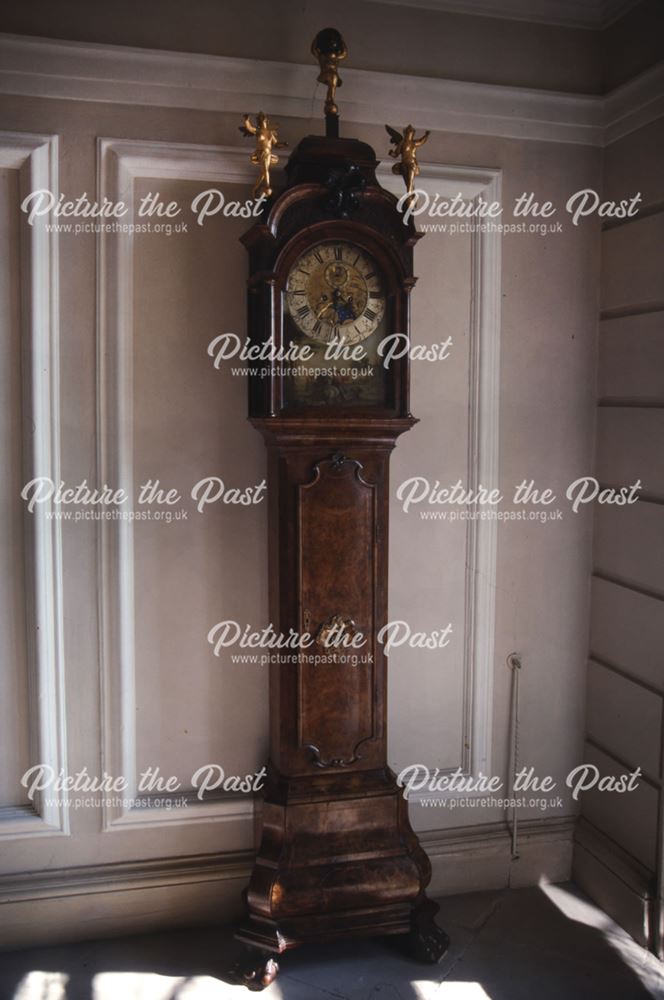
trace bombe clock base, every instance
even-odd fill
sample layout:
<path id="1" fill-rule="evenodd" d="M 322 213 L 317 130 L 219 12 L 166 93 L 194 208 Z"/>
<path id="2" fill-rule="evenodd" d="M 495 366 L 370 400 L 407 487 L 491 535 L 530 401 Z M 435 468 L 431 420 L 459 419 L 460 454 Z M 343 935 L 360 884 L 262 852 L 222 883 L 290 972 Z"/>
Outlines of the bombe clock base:
<path id="1" fill-rule="evenodd" d="M 320 777 L 318 796 L 311 786 L 312 779 L 282 781 L 278 791 L 272 783 L 263 808 L 263 838 L 246 898 L 249 914 L 235 936 L 246 948 L 235 979 L 255 990 L 272 983 L 278 972 L 277 957 L 284 951 L 309 943 L 319 943 L 360 936 L 389 936 L 396 947 L 414 960 L 424 963 L 438 963 L 450 941 L 434 920 L 438 905 L 427 898 L 421 888 L 430 880 L 430 864 L 408 822 L 407 805 L 391 771 L 382 768 L 374 773 L 362 772 L 350 781 L 351 786 L 331 798 L 329 779 Z"/>

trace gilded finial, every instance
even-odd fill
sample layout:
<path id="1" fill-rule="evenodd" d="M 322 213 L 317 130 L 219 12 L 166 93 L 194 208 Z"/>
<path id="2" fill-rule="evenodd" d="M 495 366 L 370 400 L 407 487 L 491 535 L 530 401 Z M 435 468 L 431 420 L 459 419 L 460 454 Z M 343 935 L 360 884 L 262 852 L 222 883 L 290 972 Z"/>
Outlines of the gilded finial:
<path id="1" fill-rule="evenodd" d="M 325 28 L 318 33 L 312 43 L 311 51 L 319 62 L 320 70 L 318 81 L 327 87 L 325 110 L 325 115 L 338 115 L 338 108 L 336 102 L 336 89 L 342 85 L 342 81 L 338 73 L 338 64 L 348 56 L 348 50 L 340 32 L 333 28 Z"/>
<path id="2" fill-rule="evenodd" d="M 392 172 L 403 177 L 408 195 L 413 195 L 414 181 L 421 171 L 417 159 L 417 151 L 427 140 L 431 132 L 427 129 L 419 139 L 415 137 L 415 128 L 411 125 L 407 125 L 402 134 L 387 124 L 385 127 L 390 137 L 390 143 L 394 146 L 389 151 L 389 155 L 393 158 L 400 158 L 399 162 L 393 165 Z"/>
<path id="3" fill-rule="evenodd" d="M 265 112 L 259 111 L 256 117 L 256 125 L 252 123 L 248 114 L 244 114 L 240 128 L 241 133 L 246 136 L 254 136 L 256 140 L 255 149 L 250 157 L 251 162 L 260 166 L 259 176 L 252 192 L 254 197 L 261 195 L 268 197 L 272 194 L 272 190 L 270 178 L 270 169 L 277 164 L 279 157 L 271 150 L 286 147 L 287 143 L 278 141 L 278 124 L 271 124 Z"/>

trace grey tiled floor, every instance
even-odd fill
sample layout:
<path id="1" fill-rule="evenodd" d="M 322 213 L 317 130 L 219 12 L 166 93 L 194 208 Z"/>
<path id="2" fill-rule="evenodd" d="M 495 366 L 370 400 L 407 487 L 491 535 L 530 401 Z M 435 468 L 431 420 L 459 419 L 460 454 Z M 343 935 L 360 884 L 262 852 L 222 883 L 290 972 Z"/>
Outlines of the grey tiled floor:
<path id="1" fill-rule="evenodd" d="M 306 948 L 283 956 L 278 980 L 261 995 L 267 1000 L 477 1000 L 633 1000 L 654 997 L 664 1000 L 664 968 L 570 885 L 480 893 L 443 899 L 439 919 L 453 941 L 449 952 L 437 967 L 417 965 L 399 956 L 383 941 L 359 941 Z M 227 928 L 205 928 L 39 949 L 0 955 L 0 997 L 4 1000 L 213 1000 L 254 995 L 228 981 L 227 973 L 236 951 Z"/>

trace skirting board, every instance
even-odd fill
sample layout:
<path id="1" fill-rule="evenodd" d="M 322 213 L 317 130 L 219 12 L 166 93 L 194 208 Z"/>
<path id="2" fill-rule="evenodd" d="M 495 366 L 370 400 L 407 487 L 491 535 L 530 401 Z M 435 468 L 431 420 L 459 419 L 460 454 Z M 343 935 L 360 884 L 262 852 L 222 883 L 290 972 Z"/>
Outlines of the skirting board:
<path id="1" fill-rule="evenodd" d="M 517 857 L 513 857 L 510 832 L 505 824 L 498 823 L 420 835 L 420 840 L 432 863 L 432 879 L 428 892 L 434 897 L 469 892 L 507 888 L 520 888 L 546 882 L 562 882 L 570 879 L 575 817 L 521 821 L 518 828 Z"/>
<path id="2" fill-rule="evenodd" d="M 5 950 L 148 932 L 168 927 L 232 923 L 241 913 L 240 895 L 248 881 L 254 857 L 252 850 L 240 852 L 120 863 L 8 876 L 0 880 L 0 948 Z M 570 874 L 574 818 L 524 822 L 519 827 L 519 859 L 512 860 L 509 830 L 502 823 L 424 834 L 420 838 L 432 861 L 433 876 L 429 894 L 433 896 L 537 884 L 543 880 L 554 882 L 567 880 Z"/>
<path id="3" fill-rule="evenodd" d="M 575 883 L 643 947 L 652 949 L 654 929 L 654 875 L 586 820 L 581 818 L 576 828 L 573 859 L 572 876 Z"/>

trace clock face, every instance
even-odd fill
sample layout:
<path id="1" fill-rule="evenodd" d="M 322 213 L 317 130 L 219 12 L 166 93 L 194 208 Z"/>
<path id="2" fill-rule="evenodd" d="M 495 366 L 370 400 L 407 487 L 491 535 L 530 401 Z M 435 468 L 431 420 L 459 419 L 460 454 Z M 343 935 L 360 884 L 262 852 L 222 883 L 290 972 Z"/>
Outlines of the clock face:
<path id="1" fill-rule="evenodd" d="M 338 241 L 325 241 L 306 251 L 295 263 L 288 277 L 286 293 L 287 309 L 298 330 L 307 337 L 324 344 L 336 340 L 351 345 L 365 340 L 375 331 L 381 321 L 385 308 L 385 292 L 377 266 L 365 251 L 350 243 Z"/>

